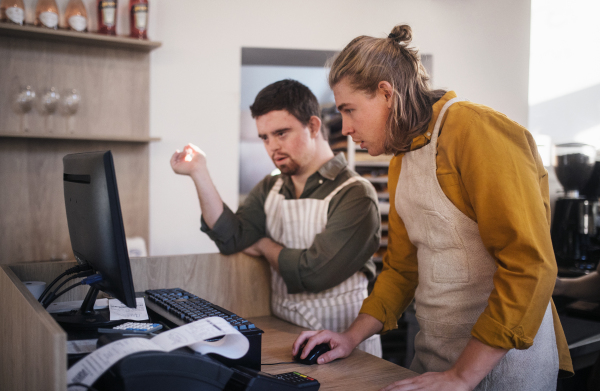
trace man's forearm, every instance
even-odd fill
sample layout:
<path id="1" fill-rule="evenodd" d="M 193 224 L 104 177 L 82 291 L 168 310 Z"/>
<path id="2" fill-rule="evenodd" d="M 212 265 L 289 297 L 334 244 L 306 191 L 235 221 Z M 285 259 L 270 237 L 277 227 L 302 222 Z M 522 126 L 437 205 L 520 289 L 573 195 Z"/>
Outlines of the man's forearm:
<path id="1" fill-rule="evenodd" d="M 378 320 L 372 316 L 367 314 L 359 314 L 347 330 L 342 333 L 350 339 L 355 347 L 359 344 L 366 339 L 379 332 L 383 329 L 383 323 Z"/>
<path id="2" fill-rule="evenodd" d="M 207 170 L 203 170 L 193 173 L 191 176 L 195 185 L 200 203 L 201 212 L 206 223 L 211 230 L 214 226 L 214 225 L 223 212 L 223 202 Z"/>
<path id="3" fill-rule="evenodd" d="M 471 338 L 454 365 L 449 371 L 454 374 L 468 384 L 471 389 L 475 388 L 483 379 L 498 363 L 506 354 L 508 350 L 489 346 L 480 341 L 475 338 Z"/>
<path id="4" fill-rule="evenodd" d="M 258 248 L 261 254 L 266 258 L 270 265 L 275 271 L 279 272 L 279 264 L 278 260 L 280 252 L 284 247 L 269 238 L 261 238 L 257 244 Z"/>
<path id="5" fill-rule="evenodd" d="M 554 293 L 556 295 L 561 295 L 582 300 L 596 301 L 600 300 L 600 274 L 597 270 L 585 276 L 575 278 L 557 278 Z"/>

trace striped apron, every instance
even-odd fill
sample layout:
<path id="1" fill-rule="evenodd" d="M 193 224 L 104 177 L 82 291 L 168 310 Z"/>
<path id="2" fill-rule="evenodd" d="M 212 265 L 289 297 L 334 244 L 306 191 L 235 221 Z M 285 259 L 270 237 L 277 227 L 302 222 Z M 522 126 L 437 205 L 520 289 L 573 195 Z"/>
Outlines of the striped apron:
<path id="1" fill-rule="evenodd" d="M 446 103 L 439 115 L 429 144 L 419 149 L 405 154 L 396 192 L 395 206 L 406 227 L 410 240 L 417 248 L 419 284 L 415 293 L 416 315 L 421 331 L 415 336 L 415 356 L 410 368 L 419 373 L 444 371 L 451 368 L 471 338 L 472 327 L 487 306 L 489 296 L 494 287 L 493 276 L 497 268 L 494 258 L 487 251 L 480 236 L 477 223 L 461 212 L 446 196 L 440 186 L 436 174 L 437 141 L 441 122 L 447 109 L 459 99 L 455 98 Z M 558 371 L 558 356 L 550 302 L 531 348 L 524 350 L 511 349 L 475 389 L 479 391 L 555 390 Z"/>
<path id="2" fill-rule="evenodd" d="M 272 296 L 271 305 L 273 314 L 294 324 L 313 330 L 331 330 L 337 332 L 345 331 L 356 318 L 367 294 L 368 281 L 364 273 L 358 272 L 337 286 L 318 293 L 305 292 L 296 294 L 289 294 L 285 283 L 281 275 L 272 269 Z M 265 202 L 266 223 L 267 233 L 270 238 L 288 248 L 305 249 L 311 246 L 316 235 L 326 228 L 328 207 L 332 198 L 346 186 L 359 180 L 369 182 L 359 176 L 355 176 L 346 181 L 334 190 L 323 200 L 307 198 L 286 200 L 279 192 L 283 184 L 283 179 L 279 178 L 270 191 Z M 382 357 L 380 335 L 374 335 L 361 343 L 358 348 L 376 356 Z"/>

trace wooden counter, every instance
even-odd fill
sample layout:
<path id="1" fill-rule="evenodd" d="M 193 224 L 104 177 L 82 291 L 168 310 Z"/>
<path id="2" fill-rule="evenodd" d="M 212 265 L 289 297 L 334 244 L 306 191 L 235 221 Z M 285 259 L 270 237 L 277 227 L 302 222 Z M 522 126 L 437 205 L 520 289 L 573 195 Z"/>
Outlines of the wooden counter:
<path id="1" fill-rule="evenodd" d="M 241 254 L 226 256 L 219 254 L 197 254 L 180 256 L 136 258 L 130 259 L 135 291 L 163 288 L 182 288 L 251 320 L 264 331 L 262 343 L 262 363 L 291 361 L 291 346 L 296 337 L 303 329 L 270 316 L 270 271 L 266 261 Z M 75 265 L 75 262 L 44 262 L 0 266 L 0 372 L 0 389 L 13 391 L 38 389 L 61 391 L 66 390 L 66 334 L 34 298 L 21 281 L 32 280 L 50 282 L 63 271 Z M 263 366 L 263 371 L 274 374 L 296 371 L 312 376 L 321 383 L 321 390 L 377 390 L 395 381 L 416 375 L 411 371 L 361 351 L 355 351 L 348 358 L 325 365 L 306 366 L 298 364 Z M 78 288 L 69 293 L 63 300 L 82 300 L 87 290 Z"/>
<path id="2" fill-rule="evenodd" d="M 321 386 L 319 391 L 336 390 L 359 390 L 363 391 L 378 390 L 396 381 L 415 376 L 417 373 L 359 350 L 355 350 L 350 356 L 344 359 L 336 360 L 330 364 L 308 366 L 300 364 L 263 365 L 261 371 L 274 374 L 296 371 L 314 378 L 320 382 Z M 262 364 L 269 363 L 288 362 L 292 361 L 292 345 L 300 332 L 306 329 L 271 316 L 250 318 L 250 320 L 265 332 L 262 337 Z"/>

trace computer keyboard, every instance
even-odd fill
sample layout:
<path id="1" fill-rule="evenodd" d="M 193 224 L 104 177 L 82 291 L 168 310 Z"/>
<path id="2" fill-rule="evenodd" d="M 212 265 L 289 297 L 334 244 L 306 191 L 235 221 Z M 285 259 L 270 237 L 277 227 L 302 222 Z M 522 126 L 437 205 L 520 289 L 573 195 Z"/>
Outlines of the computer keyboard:
<path id="1" fill-rule="evenodd" d="M 173 322 L 178 325 L 188 323 L 208 317 L 217 316 L 226 320 L 235 328 L 241 332 L 256 331 L 258 330 L 253 323 L 227 310 L 182 289 L 177 288 L 171 289 L 158 289 L 145 291 L 148 301 L 148 308 L 157 312 Z M 154 305 L 163 310 L 161 312 L 156 309 Z M 165 316 L 166 312 L 170 316 Z"/>

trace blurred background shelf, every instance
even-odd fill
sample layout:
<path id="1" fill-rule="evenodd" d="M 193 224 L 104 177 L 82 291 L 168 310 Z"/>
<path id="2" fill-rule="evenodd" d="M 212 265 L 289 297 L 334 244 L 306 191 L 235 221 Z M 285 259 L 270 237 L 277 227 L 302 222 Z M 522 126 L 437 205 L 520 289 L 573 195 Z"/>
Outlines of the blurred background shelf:
<path id="1" fill-rule="evenodd" d="M 160 42 L 136 39 L 123 36 L 112 36 L 104 35 L 92 32 L 77 32 L 60 29 L 56 30 L 28 25 L 22 26 L 6 23 L 0 23 L 0 36 L 4 36 L 22 38 L 63 42 L 78 44 L 119 48 L 123 48 L 140 51 L 149 52 L 161 46 Z"/>
<path id="2" fill-rule="evenodd" d="M 69 140 L 92 141 L 107 141 L 118 142 L 141 143 L 146 143 L 160 141 L 161 139 L 157 137 L 127 137 L 115 135 L 114 136 L 108 135 L 104 136 L 92 135 L 78 135 L 76 134 L 72 135 L 64 134 L 66 135 L 56 134 L 27 134 L 5 133 L 0 133 L 0 138 L 12 138 L 37 139 L 60 140 Z"/>

